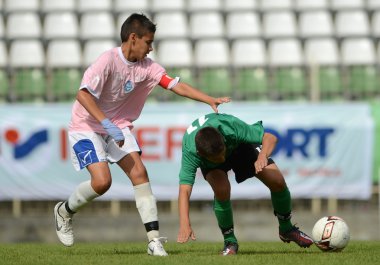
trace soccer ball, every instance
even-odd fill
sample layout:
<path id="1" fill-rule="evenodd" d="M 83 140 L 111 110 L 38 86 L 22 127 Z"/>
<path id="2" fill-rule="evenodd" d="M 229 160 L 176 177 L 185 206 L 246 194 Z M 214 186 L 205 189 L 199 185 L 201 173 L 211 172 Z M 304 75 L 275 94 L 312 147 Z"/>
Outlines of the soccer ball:
<path id="1" fill-rule="evenodd" d="M 342 218 L 335 216 L 327 216 L 318 220 L 315 224 L 312 231 L 312 236 L 315 243 L 317 247 L 323 251 L 337 251 L 335 252 L 342 251 L 346 247 L 350 239 L 350 232 L 348 227 L 346 223 Z"/>

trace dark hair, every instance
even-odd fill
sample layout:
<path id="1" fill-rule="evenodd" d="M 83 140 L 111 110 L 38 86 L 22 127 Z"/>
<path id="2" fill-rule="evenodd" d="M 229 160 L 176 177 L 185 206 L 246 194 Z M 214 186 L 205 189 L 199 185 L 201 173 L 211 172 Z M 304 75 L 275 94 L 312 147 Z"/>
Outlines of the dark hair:
<path id="1" fill-rule="evenodd" d="M 221 154 L 219 153 L 223 151 L 225 145 L 224 141 L 224 137 L 222 135 L 216 128 L 212 127 L 204 127 L 198 131 L 195 137 L 195 142 L 197 151 L 202 155 L 207 156 L 211 156 Z"/>
<path id="2" fill-rule="evenodd" d="M 140 38 L 142 37 L 149 32 L 155 33 L 156 29 L 156 25 L 148 18 L 143 14 L 132 13 L 126 20 L 125 20 L 121 28 L 121 34 L 120 32 L 121 41 L 125 43 L 128 39 L 130 34 L 132 33 L 136 33 L 136 35 Z"/>

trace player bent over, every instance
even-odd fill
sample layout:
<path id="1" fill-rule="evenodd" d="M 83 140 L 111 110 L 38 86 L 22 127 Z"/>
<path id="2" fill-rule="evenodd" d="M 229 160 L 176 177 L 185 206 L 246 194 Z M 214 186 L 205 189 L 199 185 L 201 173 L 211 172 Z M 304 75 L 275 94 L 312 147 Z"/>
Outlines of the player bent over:
<path id="1" fill-rule="evenodd" d="M 195 235 L 192 229 L 189 217 L 189 202 L 195 178 L 197 168 L 201 169 L 203 176 L 213 189 L 214 195 L 214 202 L 213 207 L 216 218 L 224 238 L 224 248 L 221 255 L 232 255 L 238 252 L 238 241 L 234 233 L 233 213 L 230 200 L 231 188 L 227 173 L 231 168 L 234 172 L 236 181 L 240 183 L 251 177 L 256 177 L 270 189 L 272 204 L 279 223 L 279 236 L 282 241 L 287 242 L 293 241 L 301 247 L 308 247 L 314 242 L 309 236 L 299 230 L 291 221 L 291 195 L 282 174 L 270 156 L 275 147 L 277 139 L 274 135 L 265 132 L 261 121 L 250 125 L 231 115 L 213 113 L 202 117 L 194 121 L 184 134 L 182 145 L 182 161 L 179 175 L 180 181 L 178 202 L 179 206 L 179 219 L 180 224 L 177 242 L 182 243 L 187 242 L 189 238 L 195 240 Z"/>
<path id="2" fill-rule="evenodd" d="M 207 95 L 187 84 L 179 82 L 179 78 L 170 78 L 162 66 L 146 57 L 152 50 L 156 25 L 143 14 L 131 14 L 121 26 L 121 45 L 104 52 L 85 72 L 72 109 L 72 115 L 69 127 L 69 139 L 73 164 L 77 170 L 86 168 L 90 175 L 90 180 L 80 183 L 69 197 L 67 201 L 58 203 L 54 209 L 56 232 L 60 241 L 67 246 L 73 245 L 74 239 L 72 224 L 73 215 L 93 200 L 107 192 L 111 185 L 112 178 L 108 163 L 116 163 L 129 178 L 133 186 L 136 205 L 147 234 L 148 242 L 148 254 L 156 256 L 168 256 L 161 243 L 167 239 L 160 237 L 156 200 L 152 192 L 147 172 L 140 156 L 141 150 L 130 130 L 133 128 L 133 122 L 139 117 L 148 96 L 154 88 L 159 86 L 178 95 L 209 104 L 212 109 L 217 112 L 218 105 L 229 101 L 229 98 L 215 98 Z"/>

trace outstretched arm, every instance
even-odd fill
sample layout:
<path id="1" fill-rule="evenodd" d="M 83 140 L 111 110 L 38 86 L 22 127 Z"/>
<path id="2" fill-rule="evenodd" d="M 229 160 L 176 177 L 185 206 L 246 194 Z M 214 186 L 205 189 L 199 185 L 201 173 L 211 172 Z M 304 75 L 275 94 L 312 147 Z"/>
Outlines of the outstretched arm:
<path id="1" fill-rule="evenodd" d="M 177 240 L 177 242 L 182 243 L 188 242 L 189 238 L 193 240 L 197 239 L 196 238 L 191 226 L 189 214 L 189 201 L 192 190 L 192 186 L 190 185 L 181 184 L 179 188 L 178 205 L 179 203 L 179 219 L 180 225 Z"/>
<path id="2" fill-rule="evenodd" d="M 230 102 L 230 98 L 228 97 L 222 97 L 216 98 L 212 97 L 193 87 L 188 84 L 180 82 L 174 88 L 170 89 L 175 93 L 181 96 L 209 104 L 216 114 L 218 111 L 217 107 L 221 104 Z"/>

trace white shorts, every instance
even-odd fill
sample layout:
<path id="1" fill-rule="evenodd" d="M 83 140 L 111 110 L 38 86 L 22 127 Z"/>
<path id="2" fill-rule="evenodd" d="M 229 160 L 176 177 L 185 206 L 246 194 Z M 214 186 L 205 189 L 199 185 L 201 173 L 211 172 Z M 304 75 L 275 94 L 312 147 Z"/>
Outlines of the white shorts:
<path id="1" fill-rule="evenodd" d="M 132 152 L 142 152 L 135 138 L 128 127 L 122 130 L 125 139 L 124 144 L 121 148 L 117 145 L 113 138 L 108 135 L 101 134 L 93 132 L 68 132 L 71 152 L 71 158 L 74 168 L 78 171 L 91 164 L 99 162 L 108 162 L 113 163 L 117 162 L 127 155 Z"/>

